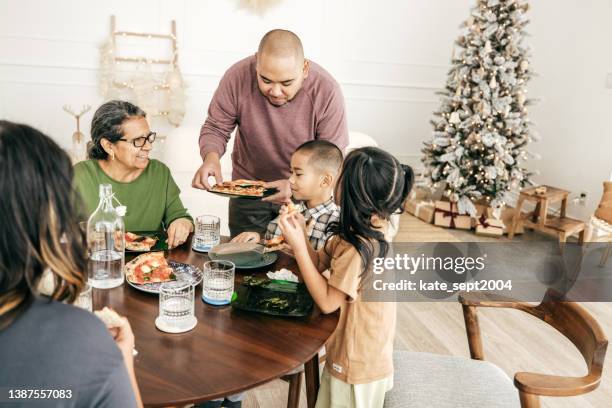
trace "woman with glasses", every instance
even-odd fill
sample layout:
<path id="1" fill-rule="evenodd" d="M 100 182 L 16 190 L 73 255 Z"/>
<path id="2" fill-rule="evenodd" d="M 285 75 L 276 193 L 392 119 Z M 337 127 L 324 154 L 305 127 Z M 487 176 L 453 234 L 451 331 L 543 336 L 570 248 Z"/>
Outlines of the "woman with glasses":
<path id="1" fill-rule="evenodd" d="M 183 205 L 179 196 L 180 190 L 173 179 L 167 166 L 160 162 L 149 157 L 156 136 L 155 132 L 151 132 L 146 119 L 146 113 L 136 106 L 128 102 L 115 100 L 105 103 L 98 108 L 93 117 L 91 127 L 91 141 L 88 147 L 89 160 L 78 163 L 75 167 L 75 185 L 83 200 L 85 208 L 81 211 L 83 218 L 88 217 L 97 207 L 99 200 L 99 184 L 111 184 L 116 200 L 128 208 L 124 220 L 127 232 L 168 230 L 168 246 L 172 248 L 184 243 L 193 229 L 193 221 Z"/>

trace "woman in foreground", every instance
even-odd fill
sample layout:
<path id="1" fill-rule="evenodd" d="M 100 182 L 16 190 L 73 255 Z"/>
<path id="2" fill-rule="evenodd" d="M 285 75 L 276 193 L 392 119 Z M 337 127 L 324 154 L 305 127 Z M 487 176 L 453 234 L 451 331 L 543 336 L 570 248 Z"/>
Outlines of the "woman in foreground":
<path id="1" fill-rule="evenodd" d="M 85 283 L 86 266 L 84 239 L 75 216 L 72 185 L 72 166 L 66 153 L 48 137 L 29 126 L 0 120 L 0 190 L 3 194 L 0 204 L 0 330 L 0 388 L 9 394 L 1 396 L 20 404 L 36 404 L 45 400 L 49 405 L 67 407 L 138 407 L 142 405 L 135 377 L 133 357 L 134 337 L 127 319 L 121 317 L 119 326 L 108 331 L 102 321 L 89 312 L 66 303 L 73 303 Z M 55 283 L 53 292 L 50 297 L 39 294 L 37 288 L 43 273 L 50 269 Z"/>

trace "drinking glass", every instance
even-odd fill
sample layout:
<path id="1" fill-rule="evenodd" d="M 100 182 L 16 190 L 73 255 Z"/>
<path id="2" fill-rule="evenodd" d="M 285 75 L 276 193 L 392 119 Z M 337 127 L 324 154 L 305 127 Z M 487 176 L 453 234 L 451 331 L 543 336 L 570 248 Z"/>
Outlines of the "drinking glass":
<path id="1" fill-rule="evenodd" d="M 192 242 L 192 249 L 201 252 L 207 252 L 220 243 L 220 221 L 219 217 L 211 215 L 202 215 L 195 218 L 195 230 Z"/>
<path id="2" fill-rule="evenodd" d="M 81 291 L 76 299 L 73 304 L 78 307 L 87 310 L 91 312 L 93 311 L 92 292 L 92 288 L 89 284 L 85 284 Z"/>
<path id="3" fill-rule="evenodd" d="M 159 315 L 155 322 L 157 328 L 163 331 L 171 333 L 181 333 L 193 329 L 197 323 L 194 313 L 194 288 L 190 282 L 182 281 L 173 281 L 164 283 L 160 286 L 159 301 Z"/>
<path id="4" fill-rule="evenodd" d="M 223 305 L 230 304 L 234 289 L 235 264 L 229 261 L 220 260 L 206 262 L 204 265 L 204 273 L 202 287 L 202 299 L 207 303 L 214 305 Z"/>

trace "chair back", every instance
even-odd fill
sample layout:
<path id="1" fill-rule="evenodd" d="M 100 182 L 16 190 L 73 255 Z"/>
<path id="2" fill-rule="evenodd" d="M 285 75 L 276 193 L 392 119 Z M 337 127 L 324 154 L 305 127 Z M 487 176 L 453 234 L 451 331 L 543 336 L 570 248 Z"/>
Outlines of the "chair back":
<path id="1" fill-rule="evenodd" d="M 581 353 L 589 370 L 589 375 L 601 376 L 603 364 L 608 342 L 606 337 L 600 325 L 588 311 L 578 303 L 560 300 L 558 295 L 550 289 L 543 302 L 535 308 L 541 313 L 532 313 L 556 329 L 572 342 Z"/>

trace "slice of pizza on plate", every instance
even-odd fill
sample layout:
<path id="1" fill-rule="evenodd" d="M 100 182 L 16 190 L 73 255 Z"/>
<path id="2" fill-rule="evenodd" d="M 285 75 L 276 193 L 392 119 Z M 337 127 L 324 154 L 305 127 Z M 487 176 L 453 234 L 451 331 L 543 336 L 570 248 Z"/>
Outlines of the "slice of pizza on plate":
<path id="1" fill-rule="evenodd" d="M 150 251 L 153 246 L 157 243 L 158 238 L 145 235 L 139 235 L 135 233 L 129 232 L 125 232 L 125 246 L 126 250 L 135 251 Z"/>
<path id="2" fill-rule="evenodd" d="M 214 192 L 233 195 L 256 197 L 263 197 L 265 192 L 264 183 L 263 181 L 242 180 L 228 181 L 212 186 L 210 191 Z"/>
<path id="3" fill-rule="evenodd" d="M 237 179 L 238 180 L 233 180 L 232 183 L 238 186 L 243 186 L 241 187 L 250 186 L 257 186 L 262 187 L 264 186 L 266 182 L 265 181 L 257 180 Z"/>
<path id="4" fill-rule="evenodd" d="M 132 283 L 140 284 L 164 282 L 176 280 L 176 276 L 166 260 L 163 252 L 153 252 L 140 255 L 125 265 L 126 278 Z"/>

